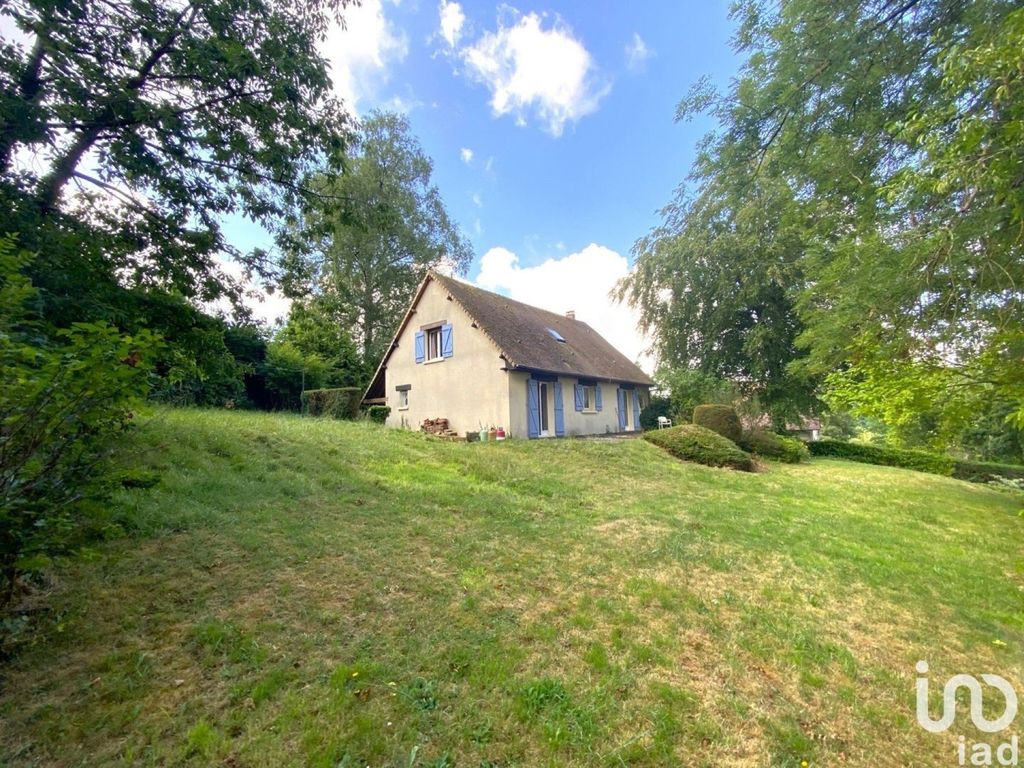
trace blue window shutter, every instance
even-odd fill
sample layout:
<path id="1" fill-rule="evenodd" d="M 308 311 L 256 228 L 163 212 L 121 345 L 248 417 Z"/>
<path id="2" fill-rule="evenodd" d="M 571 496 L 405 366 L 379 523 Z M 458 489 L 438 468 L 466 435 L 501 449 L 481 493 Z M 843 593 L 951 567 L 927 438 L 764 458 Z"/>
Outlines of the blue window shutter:
<path id="1" fill-rule="evenodd" d="M 556 381 L 553 386 L 554 404 L 555 435 L 560 437 L 565 435 L 564 416 L 562 394 L 562 388 L 561 383 Z"/>
<path id="2" fill-rule="evenodd" d="M 417 331 L 415 335 L 415 362 L 420 363 L 424 362 L 425 356 L 425 335 L 423 331 Z"/>
<path id="3" fill-rule="evenodd" d="M 598 412 L 602 411 L 603 404 L 602 403 L 602 391 L 601 384 L 597 383 L 595 386 L 595 405 Z"/>
<path id="4" fill-rule="evenodd" d="M 540 431 L 539 383 L 529 378 L 527 381 L 527 396 L 528 438 L 539 438 Z"/>
<path id="5" fill-rule="evenodd" d="M 626 426 L 626 403 L 625 392 L 622 388 L 617 389 L 618 411 L 618 423 L 619 429 L 624 431 Z"/>
<path id="6" fill-rule="evenodd" d="M 582 411 L 584 406 L 583 391 L 583 387 L 581 384 L 577 383 L 574 388 L 575 398 L 575 411 Z"/>
<path id="7" fill-rule="evenodd" d="M 634 389 L 632 393 L 634 416 L 634 430 L 640 430 L 640 412 L 641 412 L 639 395 L 638 390 Z"/>
<path id="8" fill-rule="evenodd" d="M 442 325 L 441 330 L 441 354 L 443 358 L 449 358 L 453 356 L 453 327 L 450 325 Z"/>

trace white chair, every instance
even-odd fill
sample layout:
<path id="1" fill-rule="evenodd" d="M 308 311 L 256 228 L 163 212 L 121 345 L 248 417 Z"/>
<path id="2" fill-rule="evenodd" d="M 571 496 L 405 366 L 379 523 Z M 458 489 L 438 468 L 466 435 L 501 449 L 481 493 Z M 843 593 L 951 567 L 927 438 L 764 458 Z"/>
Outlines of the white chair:
<path id="1" fill-rule="evenodd" d="M 658 416 L 657 418 L 658 428 L 661 429 L 672 426 L 672 420 L 665 416 Z"/>

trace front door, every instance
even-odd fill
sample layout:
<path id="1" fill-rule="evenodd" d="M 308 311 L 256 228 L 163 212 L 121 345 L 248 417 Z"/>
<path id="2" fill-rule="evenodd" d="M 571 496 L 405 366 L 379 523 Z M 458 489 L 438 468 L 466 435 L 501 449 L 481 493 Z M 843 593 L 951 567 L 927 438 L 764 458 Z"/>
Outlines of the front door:
<path id="1" fill-rule="evenodd" d="M 549 422 L 550 418 L 548 397 L 549 385 L 542 382 L 539 386 L 540 427 L 541 435 L 546 435 L 550 434 Z"/>

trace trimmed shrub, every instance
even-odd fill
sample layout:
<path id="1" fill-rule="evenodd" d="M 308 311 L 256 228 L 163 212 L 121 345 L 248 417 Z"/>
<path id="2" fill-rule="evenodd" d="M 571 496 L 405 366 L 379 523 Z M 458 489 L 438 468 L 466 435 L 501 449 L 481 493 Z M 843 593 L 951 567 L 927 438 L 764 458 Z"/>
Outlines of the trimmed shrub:
<path id="1" fill-rule="evenodd" d="M 687 424 L 666 429 L 644 432 L 643 438 L 665 450 L 677 458 L 716 467 L 725 467 L 746 471 L 753 471 L 753 464 L 750 456 L 742 450 L 733 442 L 711 430 L 695 424 Z"/>
<path id="2" fill-rule="evenodd" d="M 744 434 L 739 444 L 741 448 L 762 457 L 781 461 L 787 463 L 798 463 L 809 458 L 809 452 L 804 442 L 796 438 L 782 436 L 775 433 L 763 430 L 751 430 Z"/>
<path id="3" fill-rule="evenodd" d="M 734 443 L 738 443 L 742 437 L 742 427 L 738 415 L 732 406 L 717 404 L 703 404 L 695 407 L 693 411 L 693 423 L 713 431 Z"/>
<path id="4" fill-rule="evenodd" d="M 956 478 L 973 482 L 988 482 L 995 478 L 1002 478 L 1008 480 L 1024 480 L 1024 465 L 1015 465 L 985 462 L 955 461 L 952 475 Z"/>
<path id="5" fill-rule="evenodd" d="M 371 421 L 378 424 L 384 424 L 392 409 L 388 406 L 380 405 L 371 405 L 368 409 L 368 415 Z"/>
<path id="6" fill-rule="evenodd" d="M 925 452 L 846 442 L 828 439 L 809 443 L 810 454 L 814 456 L 829 456 L 872 464 L 905 468 L 945 476 L 953 476 L 954 460 L 949 457 Z"/>
<path id="7" fill-rule="evenodd" d="M 651 398 L 647 406 L 642 409 L 640 417 L 640 425 L 642 429 L 649 430 L 657 428 L 658 424 L 658 417 L 672 417 L 673 404 L 669 398 L 656 396 Z"/>
<path id="8" fill-rule="evenodd" d="M 313 416 L 327 416 L 339 419 L 354 419 L 358 417 L 362 390 L 356 387 L 307 390 L 301 394 L 302 413 Z"/>

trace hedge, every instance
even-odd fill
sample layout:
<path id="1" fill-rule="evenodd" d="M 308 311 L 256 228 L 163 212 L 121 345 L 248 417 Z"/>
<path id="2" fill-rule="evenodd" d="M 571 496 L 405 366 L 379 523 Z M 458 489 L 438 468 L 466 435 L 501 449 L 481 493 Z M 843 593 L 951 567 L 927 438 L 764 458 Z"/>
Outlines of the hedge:
<path id="1" fill-rule="evenodd" d="M 328 416 L 339 419 L 354 419 L 358 417 L 362 390 L 356 387 L 307 390 L 301 394 L 302 413 L 313 416 Z"/>
<path id="2" fill-rule="evenodd" d="M 384 424 L 392 409 L 388 406 L 380 405 L 371 405 L 368 409 L 368 415 L 370 420 L 378 424 Z"/>
<path id="3" fill-rule="evenodd" d="M 823 439 L 809 443 L 810 453 L 814 456 L 831 456 L 866 463 L 904 468 L 946 476 L 953 476 L 954 460 L 949 457 L 925 452 L 862 444 L 829 439 Z"/>
<path id="4" fill-rule="evenodd" d="M 687 424 L 665 429 L 649 431 L 642 434 L 644 439 L 664 449 L 677 458 L 716 467 L 725 467 L 746 471 L 753 471 L 753 464 L 750 456 L 733 442 L 711 430 L 695 424 Z"/>
<path id="5" fill-rule="evenodd" d="M 809 458 L 809 452 L 804 442 L 796 438 L 787 437 L 763 430 L 752 430 L 744 433 L 739 444 L 744 450 L 765 458 L 775 459 L 787 463 L 798 463 Z"/>
<path id="6" fill-rule="evenodd" d="M 738 415 L 732 406 L 718 404 L 705 404 L 694 407 L 692 423 L 711 430 L 726 438 L 734 443 L 738 443 L 742 436 L 742 427 Z"/>
<path id="7" fill-rule="evenodd" d="M 996 463 L 963 461 L 955 461 L 953 471 L 953 477 L 973 482 L 988 482 L 994 477 L 999 477 L 1011 480 L 1024 480 L 1024 465 L 1012 465 Z"/>

